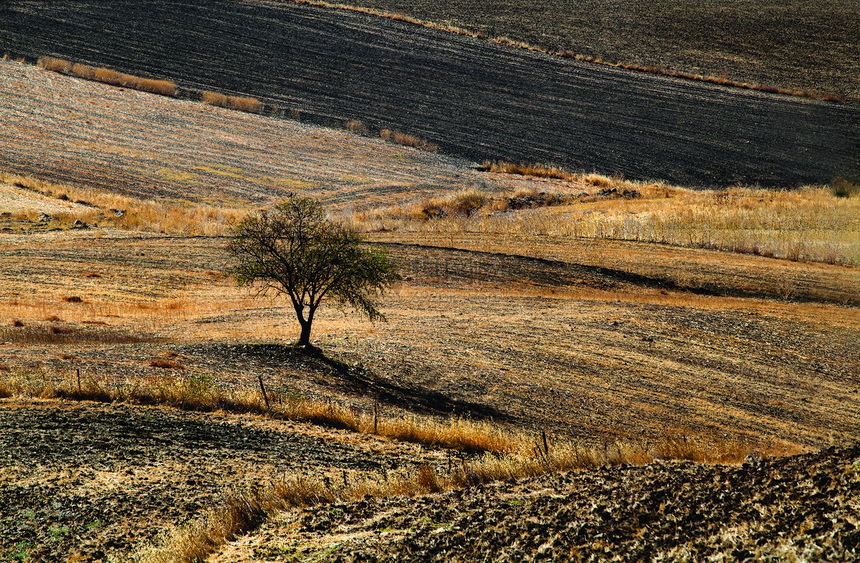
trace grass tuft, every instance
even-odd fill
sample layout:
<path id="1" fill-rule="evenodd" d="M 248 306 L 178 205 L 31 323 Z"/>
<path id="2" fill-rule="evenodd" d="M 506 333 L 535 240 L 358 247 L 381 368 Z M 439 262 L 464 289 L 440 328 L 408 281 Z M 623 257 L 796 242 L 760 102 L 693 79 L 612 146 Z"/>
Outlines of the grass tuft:
<path id="1" fill-rule="evenodd" d="M 380 132 L 380 136 L 383 140 L 403 146 L 410 147 L 429 152 L 435 152 L 439 149 L 438 145 L 411 135 L 400 132 L 392 131 L 388 129 L 382 129 Z"/>
<path id="2" fill-rule="evenodd" d="M 261 102 L 255 98 L 249 97 L 228 96 L 217 92 L 206 91 L 201 94 L 201 101 L 205 104 L 250 113 L 259 113 L 262 106 Z"/>

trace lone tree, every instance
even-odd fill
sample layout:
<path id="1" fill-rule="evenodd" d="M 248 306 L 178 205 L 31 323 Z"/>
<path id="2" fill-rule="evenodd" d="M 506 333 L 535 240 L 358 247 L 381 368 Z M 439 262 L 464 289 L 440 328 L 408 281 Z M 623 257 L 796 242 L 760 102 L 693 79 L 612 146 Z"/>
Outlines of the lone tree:
<path id="1" fill-rule="evenodd" d="M 258 284 L 258 295 L 270 292 L 289 296 L 301 327 L 298 345 L 310 350 L 310 333 L 315 314 L 323 299 L 333 298 L 342 306 L 348 304 L 372 321 L 386 319 L 373 302 L 374 297 L 383 293 L 396 278 L 396 267 L 383 251 L 364 248 L 357 233 L 327 219 L 321 205 L 313 199 L 292 196 L 287 200 L 277 205 L 270 211 L 262 211 L 245 219 L 234 228 L 226 250 L 239 261 L 232 271 L 238 286 Z"/>

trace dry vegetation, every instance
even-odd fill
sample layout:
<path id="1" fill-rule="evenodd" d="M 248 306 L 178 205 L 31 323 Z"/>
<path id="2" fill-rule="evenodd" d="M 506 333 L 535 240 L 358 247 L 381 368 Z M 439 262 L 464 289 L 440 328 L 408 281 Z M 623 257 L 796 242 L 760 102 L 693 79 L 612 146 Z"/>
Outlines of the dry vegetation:
<path id="1" fill-rule="evenodd" d="M 412 232 L 509 234 L 638 241 L 696 248 L 703 248 L 788 259 L 852 265 L 860 264 L 860 197 L 840 196 L 834 187 L 811 187 L 788 191 L 764 191 L 748 187 L 738 187 L 725 190 L 691 190 L 669 185 L 626 181 L 595 174 L 574 174 L 553 168 L 493 164 L 492 172 L 564 179 L 560 183 L 500 194 L 474 190 L 422 199 L 405 205 L 359 213 L 347 218 L 357 228 L 367 231 L 383 229 Z"/>
<path id="2" fill-rule="evenodd" d="M 107 226 L 127 230 L 193 236 L 199 235 L 218 236 L 226 234 L 228 226 L 245 216 L 247 209 L 239 208 L 229 208 L 179 201 L 141 199 L 93 188 L 56 184 L 33 178 L 0 172 L 0 183 L 24 189 L 30 192 L 26 196 L 29 200 L 36 194 L 64 202 L 72 202 L 77 205 L 55 211 L 38 204 L 33 208 L 19 210 L 4 217 L 8 221 L 22 221 L 36 226 L 34 230 L 75 228 L 76 221 L 86 226 Z"/>
<path id="3" fill-rule="evenodd" d="M 439 146 L 435 144 L 411 135 L 386 129 L 382 129 L 380 132 L 380 137 L 384 140 L 400 145 L 414 148 L 430 152 L 436 152 Z"/>
<path id="4" fill-rule="evenodd" d="M 91 80 L 111 85 L 123 87 L 166 96 L 173 96 L 177 87 L 173 81 L 150 79 L 120 73 L 111 69 L 94 67 L 78 63 L 72 63 L 66 60 L 50 57 L 41 57 L 36 64 L 41 68 L 87 80 Z"/>
<path id="5" fill-rule="evenodd" d="M 201 101 L 206 104 L 249 113 L 259 113 L 262 106 L 261 102 L 255 98 L 251 97 L 229 96 L 219 93 L 208 91 L 204 91 L 201 96 Z"/>

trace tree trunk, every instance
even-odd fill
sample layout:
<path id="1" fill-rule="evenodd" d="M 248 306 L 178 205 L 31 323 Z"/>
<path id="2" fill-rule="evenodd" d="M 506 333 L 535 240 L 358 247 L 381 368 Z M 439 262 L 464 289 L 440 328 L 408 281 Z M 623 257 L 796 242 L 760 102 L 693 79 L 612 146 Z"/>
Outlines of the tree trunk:
<path id="1" fill-rule="evenodd" d="M 299 342 L 299 346 L 304 347 L 310 347 L 310 337 L 313 319 L 316 307 L 310 306 L 308 309 L 307 319 L 303 319 L 299 317 L 301 328 L 301 332 Z"/>
<path id="2" fill-rule="evenodd" d="M 310 345 L 311 322 L 307 321 L 300 321 L 301 328 L 301 332 L 298 344 L 303 347 L 306 347 Z"/>

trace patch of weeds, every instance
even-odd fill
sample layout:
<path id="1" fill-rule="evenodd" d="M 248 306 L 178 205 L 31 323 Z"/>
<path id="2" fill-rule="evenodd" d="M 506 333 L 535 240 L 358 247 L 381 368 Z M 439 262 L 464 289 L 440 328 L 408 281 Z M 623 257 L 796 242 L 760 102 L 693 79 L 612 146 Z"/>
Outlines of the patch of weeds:
<path id="1" fill-rule="evenodd" d="M 61 542 L 70 532 L 70 528 L 66 525 L 54 525 L 49 530 L 49 541 L 54 542 Z"/>
<path id="2" fill-rule="evenodd" d="M 183 383 L 183 387 L 186 393 L 191 396 L 200 397 L 213 393 L 217 386 L 216 378 L 210 374 L 193 373 L 184 378 Z"/>
<path id="3" fill-rule="evenodd" d="M 25 541 L 21 541 L 14 546 L 4 551 L 0 551 L 0 563 L 23 562 L 27 562 L 32 561 L 31 552 L 31 544 Z"/>
<path id="4" fill-rule="evenodd" d="M 85 525 L 86 530 L 93 530 L 101 527 L 103 524 L 99 519 L 95 521 Z M 145 416 L 144 419 L 148 418 L 149 417 Z"/>

